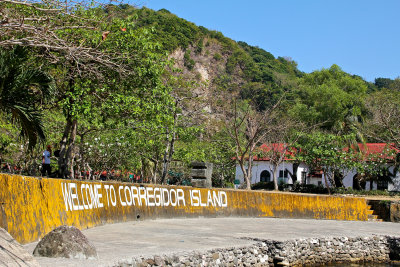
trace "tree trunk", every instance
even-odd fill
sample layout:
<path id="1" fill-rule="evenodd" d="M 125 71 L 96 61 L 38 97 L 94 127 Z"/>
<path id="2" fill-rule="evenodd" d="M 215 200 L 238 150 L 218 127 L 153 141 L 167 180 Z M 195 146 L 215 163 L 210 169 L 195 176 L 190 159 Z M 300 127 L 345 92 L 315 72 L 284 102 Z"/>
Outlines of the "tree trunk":
<path id="1" fill-rule="evenodd" d="M 295 184 L 298 180 L 297 173 L 299 165 L 298 163 L 293 163 L 293 173 L 291 173 L 289 172 L 291 176 L 293 184 Z"/>
<path id="2" fill-rule="evenodd" d="M 77 131 L 77 119 L 74 119 L 72 122 L 70 135 L 69 138 L 68 143 L 68 147 L 66 155 L 65 161 L 67 165 L 67 170 L 71 179 L 74 179 L 74 171 L 73 167 L 75 155 L 75 143 Z"/>
<path id="3" fill-rule="evenodd" d="M 68 116 L 66 120 L 66 124 L 62 138 L 60 142 L 60 151 L 58 161 L 58 169 L 59 167 L 58 173 L 59 178 L 66 178 L 67 163 L 66 163 L 65 159 L 67 148 L 67 142 L 70 132 L 72 124 L 72 122 L 69 116 Z"/>
<path id="4" fill-rule="evenodd" d="M 176 134 L 177 133 L 173 132 L 172 137 L 170 141 L 168 146 L 166 147 L 170 148 L 166 150 L 164 155 L 163 166 L 162 182 L 163 184 L 168 173 L 170 164 L 172 160 L 172 157 L 174 153 L 174 145 L 176 138 Z"/>
<path id="5" fill-rule="evenodd" d="M 162 185 L 163 183 L 164 185 L 168 170 L 168 158 L 170 146 L 169 137 L 169 133 L 167 129 L 167 132 L 166 136 L 167 144 L 164 152 L 163 161 L 163 165 L 161 179 L 161 183 Z"/>
<path id="6" fill-rule="evenodd" d="M 83 176 L 85 180 L 86 178 L 86 163 L 83 155 L 85 154 L 84 151 L 84 142 L 85 132 L 80 134 L 79 133 L 80 140 L 79 147 L 79 151 L 78 155 L 77 155 L 80 161 L 79 163 L 79 167 L 83 172 Z"/>
<path id="7" fill-rule="evenodd" d="M 273 172 L 272 170 L 273 176 L 274 186 L 274 190 L 277 191 L 279 190 L 278 183 L 277 171 L 277 167 L 275 164 L 273 167 Z"/>
<path id="8" fill-rule="evenodd" d="M 323 173 L 325 185 L 328 191 L 329 196 L 331 194 L 330 189 L 329 183 L 328 182 L 326 173 L 325 172 Z"/>
<path id="9" fill-rule="evenodd" d="M 338 187 L 336 185 L 335 176 L 336 178 L 335 173 L 333 170 L 332 174 L 332 178 L 331 176 L 329 180 L 330 182 L 333 187 L 334 188 Z"/>
<path id="10" fill-rule="evenodd" d="M 154 184 L 157 184 L 157 174 L 158 162 L 159 164 L 158 160 L 153 160 L 154 168 L 153 166 L 152 180 Z"/>
<path id="11" fill-rule="evenodd" d="M 246 187 L 247 190 L 251 190 L 251 183 L 252 173 L 252 169 L 253 159 L 252 150 L 249 151 L 248 166 L 246 184 L 247 182 Z"/>

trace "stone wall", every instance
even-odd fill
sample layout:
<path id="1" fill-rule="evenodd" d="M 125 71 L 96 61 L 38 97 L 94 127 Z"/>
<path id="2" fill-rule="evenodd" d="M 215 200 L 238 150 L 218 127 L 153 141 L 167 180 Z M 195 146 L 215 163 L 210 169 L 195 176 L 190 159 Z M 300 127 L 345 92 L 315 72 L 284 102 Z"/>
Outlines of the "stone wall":
<path id="1" fill-rule="evenodd" d="M 400 255 L 400 237 L 373 236 L 375 237 L 360 237 L 356 238 L 338 237 L 330 237 L 310 239 L 299 239 L 287 241 L 259 240 L 252 246 L 233 248 L 218 249 L 188 253 L 183 253 L 171 255 L 158 255 L 151 257 L 141 257 L 122 260 L 117 263 L 116 266 L 223 266 L 292 266 L 313 265 L 331 263 L 346 263 L 365 262 L 384 263 L 399 259 Z"/>

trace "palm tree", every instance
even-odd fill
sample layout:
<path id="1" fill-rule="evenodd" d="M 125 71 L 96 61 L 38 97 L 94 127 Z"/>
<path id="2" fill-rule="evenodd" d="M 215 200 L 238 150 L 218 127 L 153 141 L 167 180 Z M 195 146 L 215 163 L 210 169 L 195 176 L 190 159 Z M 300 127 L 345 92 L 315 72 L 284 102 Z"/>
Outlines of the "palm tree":
<path id="1" fill-rule="evenodd" d="M 45 134 L 42 119 L 41 104 L 50 97 L 55 89 L 55 84 L 53 79 L 49 74 L 26 63 L 29 57 L 27 49 L 19 46 L 9 49 L 4 49 L 0 50 L 0 112 L 1 116 L 10 118 L 12 122 L 20 127 L 22 137 L 27 138 L 29 142 L 29 148 L 33 148 L 39 140 L 45 141 Z"/>

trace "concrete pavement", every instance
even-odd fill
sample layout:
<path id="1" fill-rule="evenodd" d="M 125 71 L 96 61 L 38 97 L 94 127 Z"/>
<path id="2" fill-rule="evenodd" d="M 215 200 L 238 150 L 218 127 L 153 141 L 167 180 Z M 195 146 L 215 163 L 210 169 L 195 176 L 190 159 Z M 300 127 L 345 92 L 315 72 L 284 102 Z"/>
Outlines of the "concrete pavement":
<path id="1" fill-rule="evenodd" d="M 369 222 L 299 219 L 257 218 L 244 218 L 229 217 L 225 218 L 166 219 L 139 221 L 133 221 L 106 225 L 84 230 L 83 232 L 97 249 L 99 260 L 81 260 L 67 259 L 37 258 L 41 266 L 109 266 L 121 259 L 127 259 L 142 255 L 157 255 L 177 253 L 184 253 L 192 251 L 202 251 L 217 248 L 247 246 L 256 242 L 246 238 L 256 238 L 278 240 L 282 241 L 291 239 L 330 236 L 343 236 L 350 237 L 380 235 L 400 236 L 400 224 L 385 222 Z M 37 243 L 35 242 L 24 246 L 31 254 Z"/>

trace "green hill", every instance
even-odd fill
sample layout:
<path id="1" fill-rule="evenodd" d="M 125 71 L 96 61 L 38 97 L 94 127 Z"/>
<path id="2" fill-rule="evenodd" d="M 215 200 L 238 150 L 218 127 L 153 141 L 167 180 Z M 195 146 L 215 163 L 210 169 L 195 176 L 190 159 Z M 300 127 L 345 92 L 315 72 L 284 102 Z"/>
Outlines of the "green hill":
<path id="1" fill-rule="evenodd" d="M 261 108 L 266 107 L 266 102 L 271 102 L 269 98 L 277 99 L 282 92 L 288 89 L 288 85 L 304 74 L 297 69 L 297 64 L 289 58 L 277 57 L 259 47 L 251 46 L 244 42 L 237 42 L 225 36 L 220 32 L 210 30 L 178 17 L 165 9 L 157 11 L 146 8 L 136 9 L 127 5 L 121 6 L 123 16 L 135 16 L 137 20 L 137 26 L 151 28 L 156 39 L 175 61 L 177 67 L 181 68 L 188 79 L 195 79 L 199 81 L 207 82 L 207 91 L 211 92 L 223 88 L 229 88 L 244 98 L 253 98 L 259 100 Z"/>

